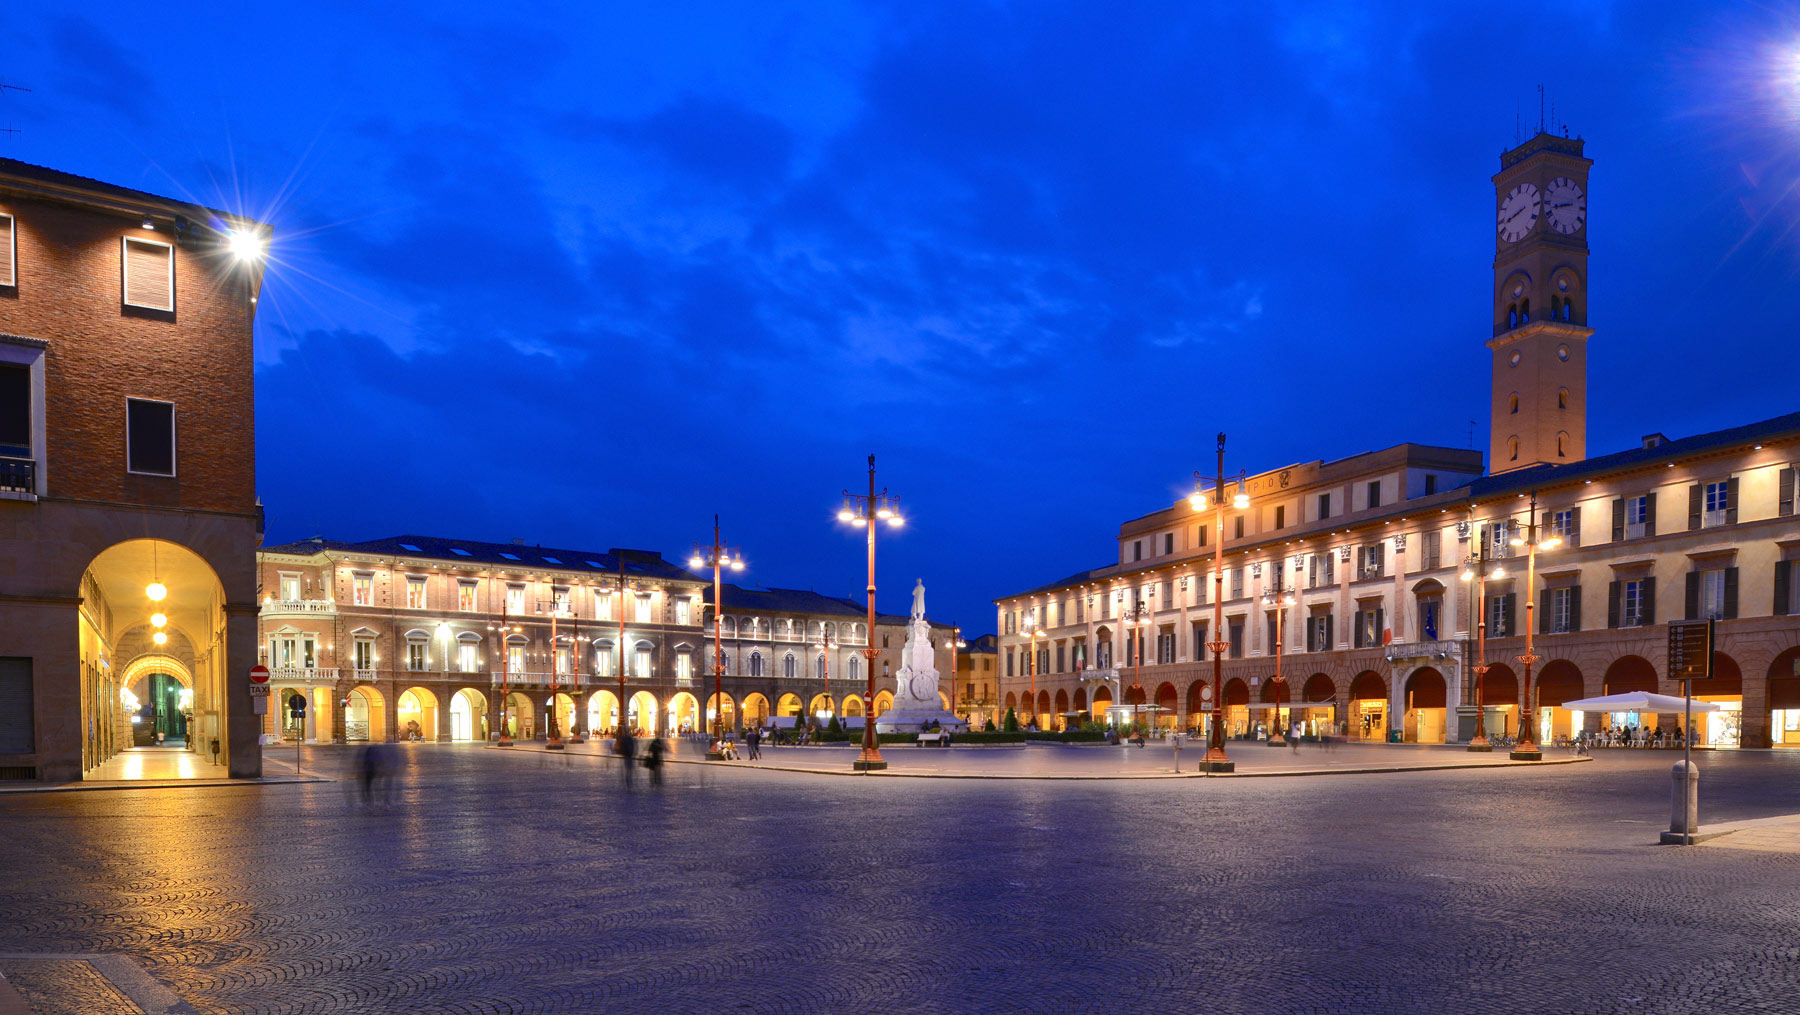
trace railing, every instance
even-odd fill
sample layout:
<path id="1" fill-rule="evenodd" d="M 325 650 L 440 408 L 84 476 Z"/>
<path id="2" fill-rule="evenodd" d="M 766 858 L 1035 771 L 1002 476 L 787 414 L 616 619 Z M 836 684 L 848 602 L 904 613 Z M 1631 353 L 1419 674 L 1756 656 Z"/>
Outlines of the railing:
<path id="1" fill-rule="evenodd" d="M 271 668 L 271 683 L 278 684 L 289 682 L 336 682 L 338 671 L 336 667 L 282 666 Z"/>
<path id="2" fill-rule="evenodd" d="M 17 493 L 35 494 L 35 460 L 6 457 L 0 459 L 0 490 Z"/>
<path id="3" fill-rule="evenodd" d="M 337 613 L 335 600 L 270 600 L 265 601 L 261 609 L 261 614 L 333 614 Z"/>

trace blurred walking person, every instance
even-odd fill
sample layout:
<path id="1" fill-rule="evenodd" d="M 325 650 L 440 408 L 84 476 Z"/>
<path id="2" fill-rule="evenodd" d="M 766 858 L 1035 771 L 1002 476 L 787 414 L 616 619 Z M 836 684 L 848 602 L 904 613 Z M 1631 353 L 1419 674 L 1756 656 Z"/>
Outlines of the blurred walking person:
<path id="1" fill-rule="evenodd" d="M 653 788 L 660 788 L 662 784 L 666 746 L 664 741 L 659 737 L 652 737 L 647 745 L 645 755 L 644 764 L 650 774 L 650 782 Z"/>
<path id="2" fill-rule="evenodd" d="M 634 735 L 629 728 L 622 726 L 616 740 L 616 750 L 622 761 L 623 777 L 624 786 L 628 789 L 633 785 L 633 769 L 636 763 L 635 756 L 636 752 Z"/>

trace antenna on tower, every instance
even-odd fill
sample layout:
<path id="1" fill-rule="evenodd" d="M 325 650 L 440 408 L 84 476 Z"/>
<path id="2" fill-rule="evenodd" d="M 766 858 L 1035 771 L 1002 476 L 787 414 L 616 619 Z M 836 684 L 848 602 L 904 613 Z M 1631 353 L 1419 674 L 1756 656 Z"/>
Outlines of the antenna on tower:
<path id="1" fill-rule="evenodd" d="M 1541 83 L 1537 87 L 1540 100 L 1540 117 L 1538 123 L 1538 133 L 1545 133 L 1545 88 Z"/>
<path id="2" fill-rule="evenodd" d="M 0 81 L 0 95 L 4 95 L 6 91 L 30 92 L 32 89 Z M 15 136 L 21 133 L 20 129 L 13 127 L 10 118 L 6 126 L 0 129 L 0 133 Z"/>
<path id="3" fill-rule="evenodd" d="M 1476 425 L 1476 421 L 1472 419 L 1468 421 L 1469 425 L 1468 447 L 1473 450 L 1473 439 Z"/>

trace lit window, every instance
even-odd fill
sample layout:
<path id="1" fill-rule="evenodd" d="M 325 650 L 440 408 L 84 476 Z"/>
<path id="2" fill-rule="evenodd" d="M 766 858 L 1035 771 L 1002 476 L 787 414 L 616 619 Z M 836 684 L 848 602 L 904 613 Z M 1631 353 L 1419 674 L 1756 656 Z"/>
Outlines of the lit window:
<path id="1" fill-rule="evenodd" d="M 640 646 L 636 651 L 635 658 L 634 676 L 640 679 L 649 679 L 652 672 L 652 652 L 650 648 Z"/>
<path id="2" fill-rule="evenodd" d="M 458 645 L 458 670 L 465 673 L 476 672 L 478 668 L 476 645 L 465 642 Z"/>
<path id="3" fill-rule="evenodd" d="M 353 604 L 357 606 L 372 606 L 372 595 L 373 575 L 365 573 L 358 573 L 353 576 Z"/>
<path id="4" fill-rule="evenodd" d="M 505 612 L 510 615 L 523 615 L 525 611 L 525 587 L 520 584 L 509 584 L 506 591 L 506 607 Z"/>
<path id="5" fill-rule="evenodd" d="M 692 680 L 692 654 L 688 652 L 682 652 L 677 655 L 676 662 L 676 675 L 678 680 Z"/>
<path id="6" fill-rule="evenodd" d="M 685 625 L 690 623 L 691 608 L 691 602 L 684 598 L 675 600 L 676 623 L 680 625 Z"/>
<path id="7" fill-rule="evenodd" d="M 407 608 L 412 609 L 426 609 L 426 579 L 422 577 L 407 577 Z"/>
<path id="8" fill-rule="evenodd" d="M 640 594 L 636 599 L 635 623 L 652 623 L 652 596 L 645 594 Z"/>
<path id="9" fill-rule="evenodd" d="M 613 607 L 614 591 L 605 589 L 600 589 L 595 592 L 596 606 L 596 618 L 603 621 L 613 621 Z"/>
<path id="10" fill-rule="evenodd" d="M 459 582 L 458 591 L 458 610 L 462 612 L 475 612 L 477 608 L 477 586 L 475 582 L 469 581 Z"/>

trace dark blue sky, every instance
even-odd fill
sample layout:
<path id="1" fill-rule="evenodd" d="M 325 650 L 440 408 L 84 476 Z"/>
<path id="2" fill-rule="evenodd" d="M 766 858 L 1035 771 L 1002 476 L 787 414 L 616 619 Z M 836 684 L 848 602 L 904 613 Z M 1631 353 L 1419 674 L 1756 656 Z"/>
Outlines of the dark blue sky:
<path id="1" fill-rule="evenodd" d="M 861 594 L 861 547 L 831 516 L 872 449 L 913 524 L 882 547 L 882 607 L 897 610 L 916 576 L 929 585 L 934 618 L 991 630 L 991 598 L 1111 560 L 1116 525 L 1184 493 L 1219 429 L 1231 433 L 1229 468 L 1253 471 L 1416 441 L 1484 446 L 1494 171 L 1545 84 L 1561 121 L 1590 142 L 1591 453 L 1619 450 L 1651 430 L 1681 436 L 1794 410 L 1800 308 L 1800 19 L 1787 4 L 1117 4 L 918 2 L 848 7 L 759 1 L 715 4 L 437 5 L 423 18 L 367 3 L 265 6 L 83 4 L 78 15 L 9 11 L 0 79 L 35 89 L 0 97 L 0 154 L 266 217 L 278 234 L 258 329 L 259 479 L 272 541 L 417 532 L 597 548 L 635 545 L 682 559 L 719 511 L 758 583 Z"/>

